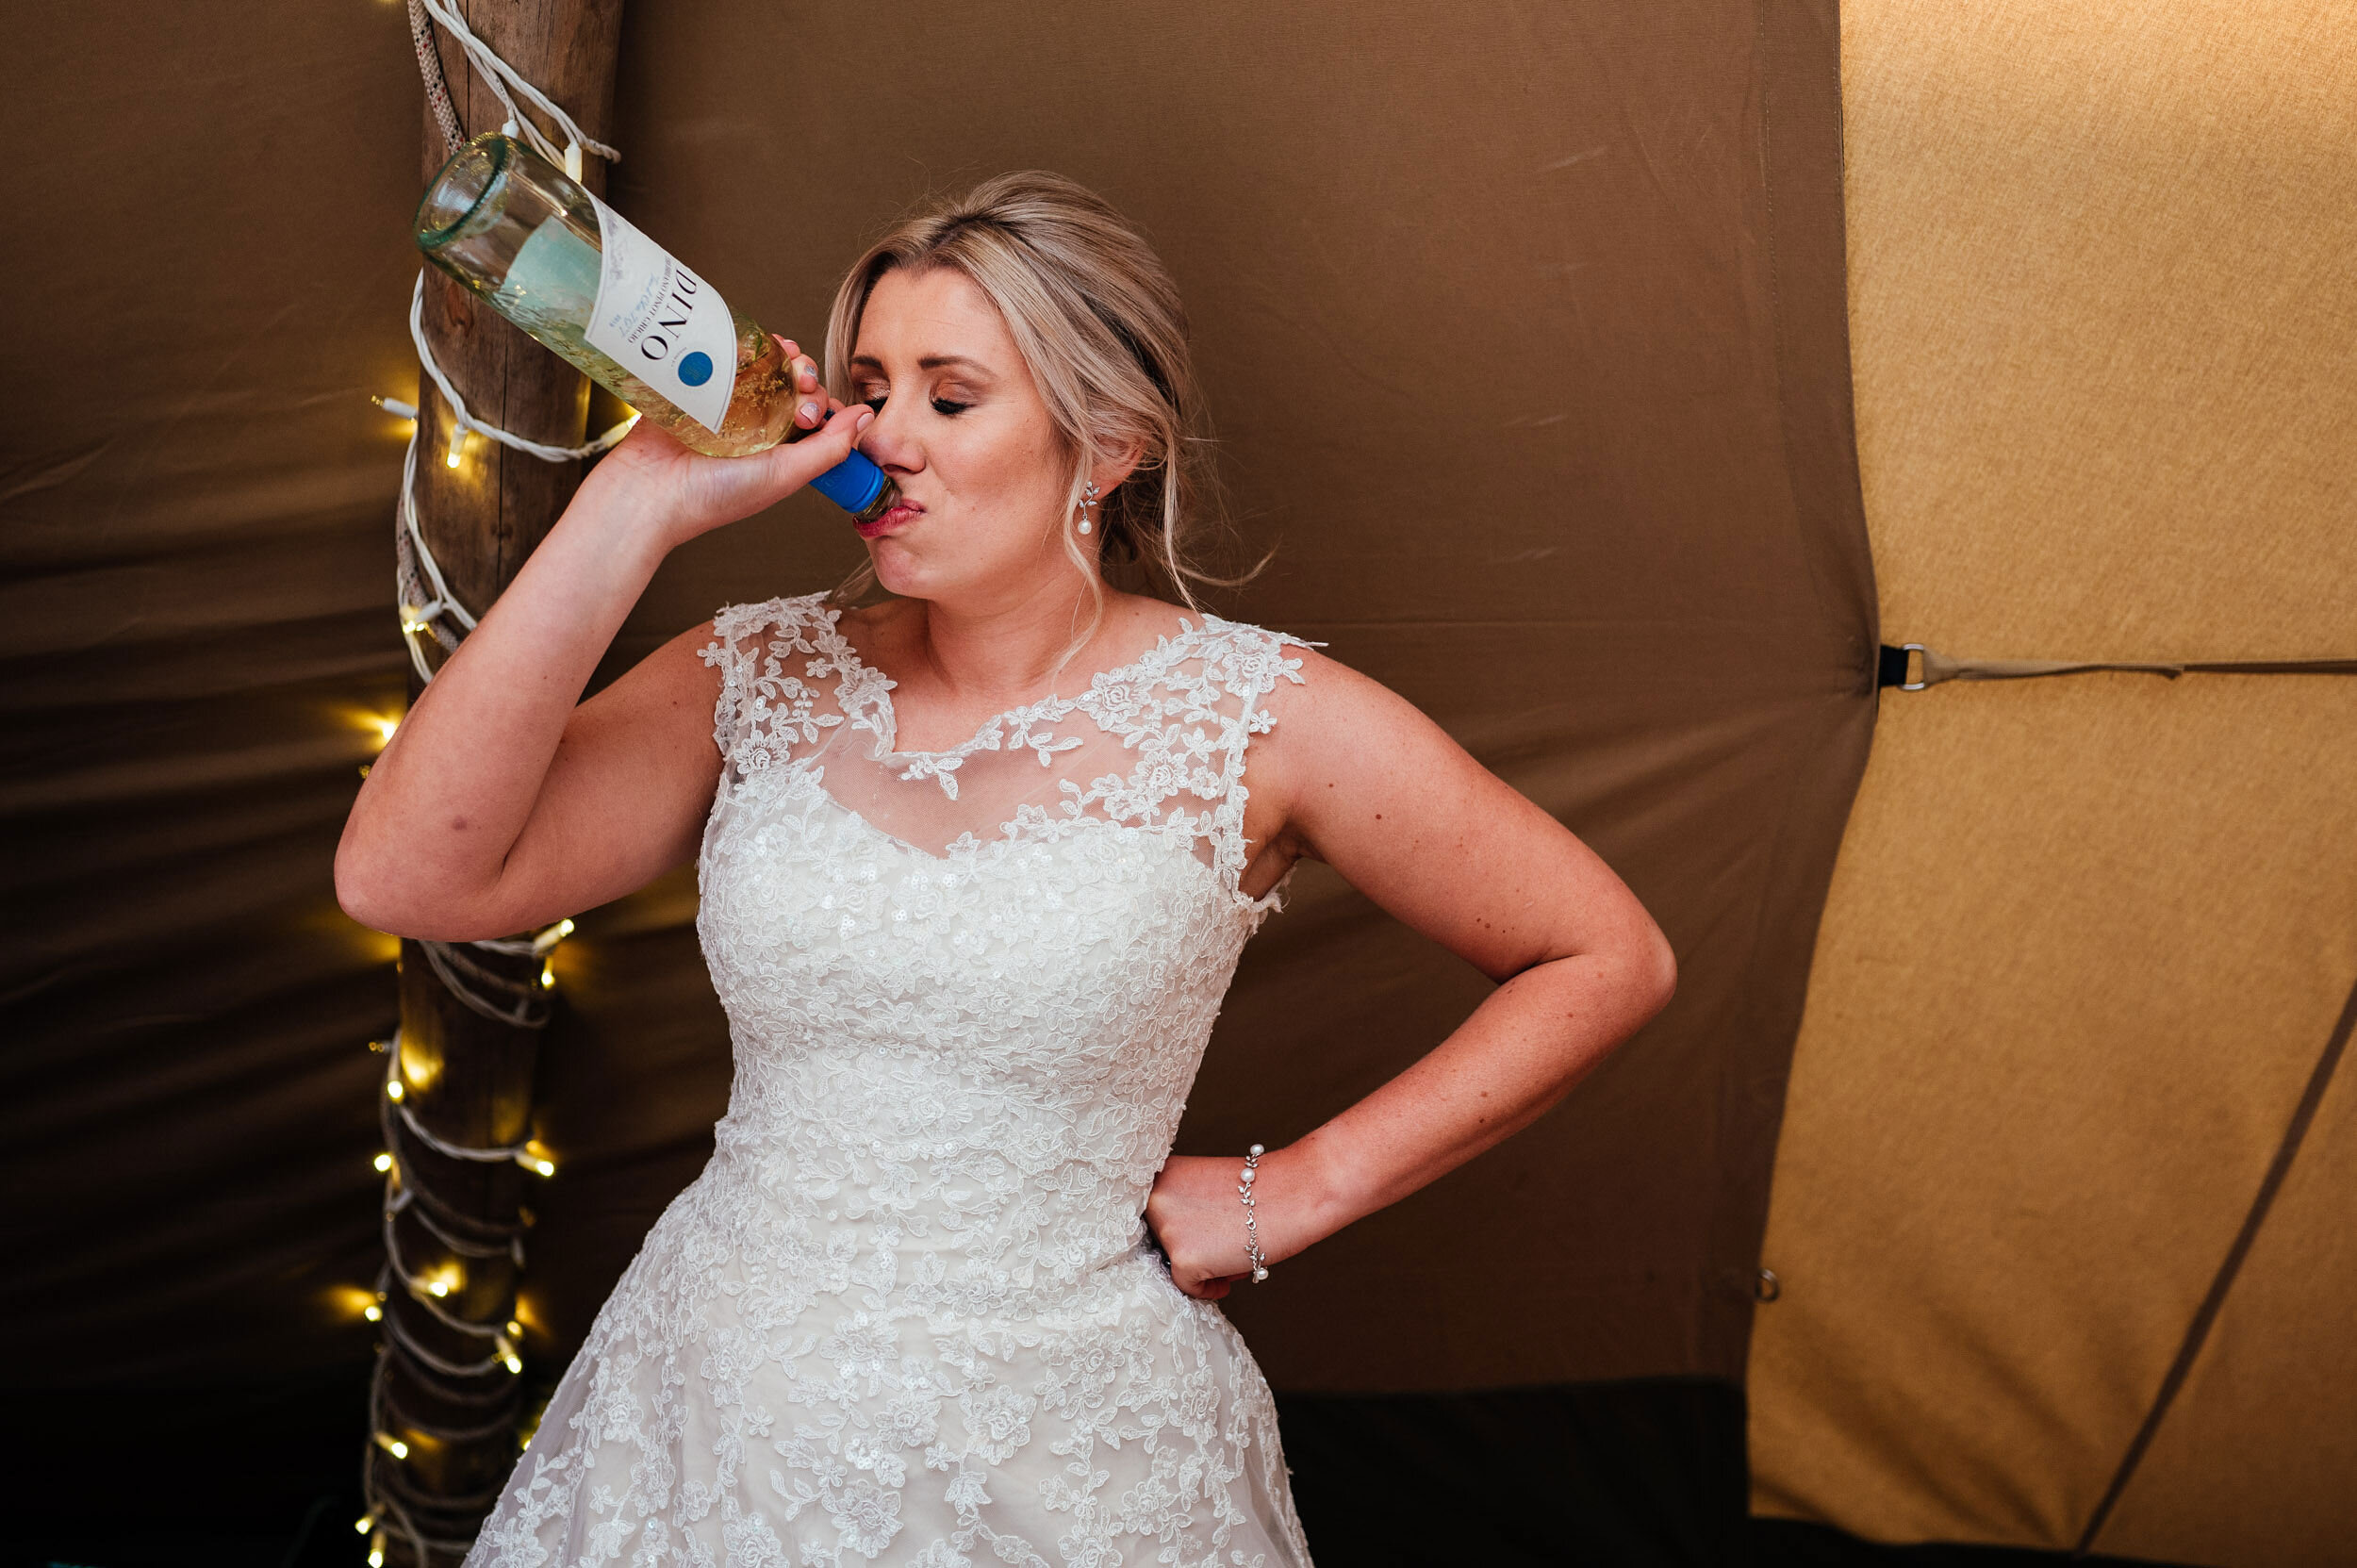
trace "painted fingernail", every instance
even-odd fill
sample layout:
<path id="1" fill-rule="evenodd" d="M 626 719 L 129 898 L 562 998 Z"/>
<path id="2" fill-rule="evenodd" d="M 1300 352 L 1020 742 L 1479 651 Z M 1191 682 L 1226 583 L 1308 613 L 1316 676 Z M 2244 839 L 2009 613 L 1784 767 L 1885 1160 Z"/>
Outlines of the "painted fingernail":
<path id="1" fill-rule="evenodd" d="M 814 421 L 817 413 L 817 408 L 815 403 L 805 402 L 799 406 L 798 415 L 804 421 Z"/>

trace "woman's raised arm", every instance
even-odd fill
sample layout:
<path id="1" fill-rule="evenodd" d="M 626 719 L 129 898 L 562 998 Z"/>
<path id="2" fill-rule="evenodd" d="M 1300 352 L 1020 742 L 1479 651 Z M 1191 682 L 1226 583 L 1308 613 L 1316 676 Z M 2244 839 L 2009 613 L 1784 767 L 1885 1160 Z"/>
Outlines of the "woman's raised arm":
<path id="1" fill-rule="evenodd" d="M 1472 758 L 1427 717 L 1382 685 L 1331 660 L 1303 652 L 1305 684 L 1272 694 L 1273 732 L 1256 742 L 1247 778 L 1256 802 L 1275 792 L 1280 826 L 1261 852 L 1321 858 L 1384 909 L 1475 965 L 1501 984 L 1460 1027 L 1387 1084 L 1261 1163 L 1255 1191 L 1261 1243 L 1271 1263 L 1411 1193 L 1537 1119 L 1608 1052 L 1666 1005 L 1674 988 L 1675 958 L 1657 926 L 1620 878 L 1569 831 Z M 1223 1296 L 1245 1256 L 1234 1158 L 1197 1158 L 1167 1164 L 1147 1213 L 1183 1290 L 1211 1299 Z"/>
<path id="2" fill-rule="evenodd" d="M 589 702 L 579 701 L 593 668 L 668 552 L 685 539 L 763 509 L 844 459 L 873 413 L 836 406 L 818 391 L 815 367 L 787 342 L 806 400 L 798 418 L 807 427 L 831 415 L 809 437 L 744 459 L 701 457 L 645 421 L 592 470 L 555 526 L 415 704 L 371 771 L 347 822 L 335 863 L 338 901 L 358 921 L 394 933 L 449 941 L 508 935 L 626 893 L 691 855 L 720 767 L 710 731 L 717 679 L 697 655 L 710 630 L 701 626 L 667 644 Z"/>

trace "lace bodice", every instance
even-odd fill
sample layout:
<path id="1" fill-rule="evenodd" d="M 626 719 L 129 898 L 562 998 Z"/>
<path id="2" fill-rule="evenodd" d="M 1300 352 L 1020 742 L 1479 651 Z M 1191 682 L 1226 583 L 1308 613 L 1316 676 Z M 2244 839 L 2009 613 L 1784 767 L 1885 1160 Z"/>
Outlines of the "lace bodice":
<path id="1" fill-rule="evenodd" d="M 816 596 L 724 609 L 704 656 L 722 677 L 716 730 L 726 766 L 701 849 L 700 935 L 732 1029 L 736 1072 L 712 1164 L 662 1216 L 571 1366 L 469 1563 L 1058 1564 L 1305 1568 L 1267 1387 L 1223 1314 L 1178 1293 L 1148 1242 L 1142 1215 L 1243 944 L 1275 900 L 1242 892 L 1244 758 L 1277 682 L 1302 679 L 1284 636 L 1206 615 L 1080 691 L 1002 713 L 950 751 L 898 751 L 890 680 L 865 666 Z"/>

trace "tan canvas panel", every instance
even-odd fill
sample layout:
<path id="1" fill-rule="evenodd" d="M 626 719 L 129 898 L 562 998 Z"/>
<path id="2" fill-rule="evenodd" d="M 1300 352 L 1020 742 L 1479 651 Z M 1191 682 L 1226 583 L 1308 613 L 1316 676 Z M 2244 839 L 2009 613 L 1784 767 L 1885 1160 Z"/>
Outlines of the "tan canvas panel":
<path id="1" fill-rule="evenodd" d="M 1753 1461 L 1760 1511 L 1829 1520 L 1876 1539 L 1980 1539 L 2056 1547 L 2073 1545 L 2138 1425 L 2244 1213 L 2357 969 L 2357 818 L 2344 784 L 2357 767 L 2357 683 L 2328 679 L 2113 675 L 1887 696 L 1818 949 L 1779 1153 L 1765 1258 L 1783 1292 L 1757 1318 L 1752 1358 Z"/>
<path id="2" fill-rule="evenodd" d="M 1861 468 L 1886 638 L 1984 656 L 2334 656 L 2351 652 L 2349 510 L 2357 406 L 2357 11 L 2330 0 L 2210 0 L 2157 8 L 2113 0 L 2007 0 L 1963 8 L 1919 0 L 1855 0 L 1843 8 L 1843 91 L 1853 356 Z"/>
<path id="3" fill-rule="evenodd" d="M 1755 1507 L 1884 1537 L 2076 1544 L 2227 1252 L 2356 971 L 2357 820 L 2344 784 L 2357 753 L 2357 687 L 2340 678 L 2092 675 L 1888 695 L 1821 929 L 1776 1167 L 1766 1254 L 1784 1294 L 1759 1319 L 1751 1362 Z M 2351 652 L 2356 315 L 2346 261 L 2356 237 L 2356 15 L 2323 5 L 2136 7 L 2023 0 L 1970 8 L 1859 0 L 1842 17 L 1851 307 L 1861 468 L 1886 637 L 1982 657 L 2323 657 Z M 2254 1461 L 2300 1441 L 2297 1419 L 2243 1430 Z M 2164 1559 L 2195 1549 L 2155 1524 L 2135 1549 Z M 2297 1319 L 2261 1328 L 2256 1305 L 2244 1334 L 2300 1344 Z M 2290 1351 L 2243 1363 L 2271 1378 L 2301 1376 Z"/>
<path id="4" fill-rule="evenodd" d="M 2197 1362 L 2095 1546 L 2105 1553 L 2203 1564 L 2321 1568 L 2349 1562 L 2357 1535 L 2357 1227 L 2351 1224 L 2352 1195 L 2357 1195 L 2357 1077 L 2345 1058 Z"/>

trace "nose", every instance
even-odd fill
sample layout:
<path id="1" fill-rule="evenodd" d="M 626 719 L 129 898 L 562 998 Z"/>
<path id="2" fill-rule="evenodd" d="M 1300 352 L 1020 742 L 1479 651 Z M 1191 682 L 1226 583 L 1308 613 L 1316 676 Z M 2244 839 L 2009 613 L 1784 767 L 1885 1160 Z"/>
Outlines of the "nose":
<path id="1" fill-rule="evenodd" d="M 887 397 L 883 406 L 858 441 L 858 449 L 890 474 L 897 477 L 919 471 L 924 465 L 922 447 L 911 430 L 901 405 L 903 400 Z"/>

